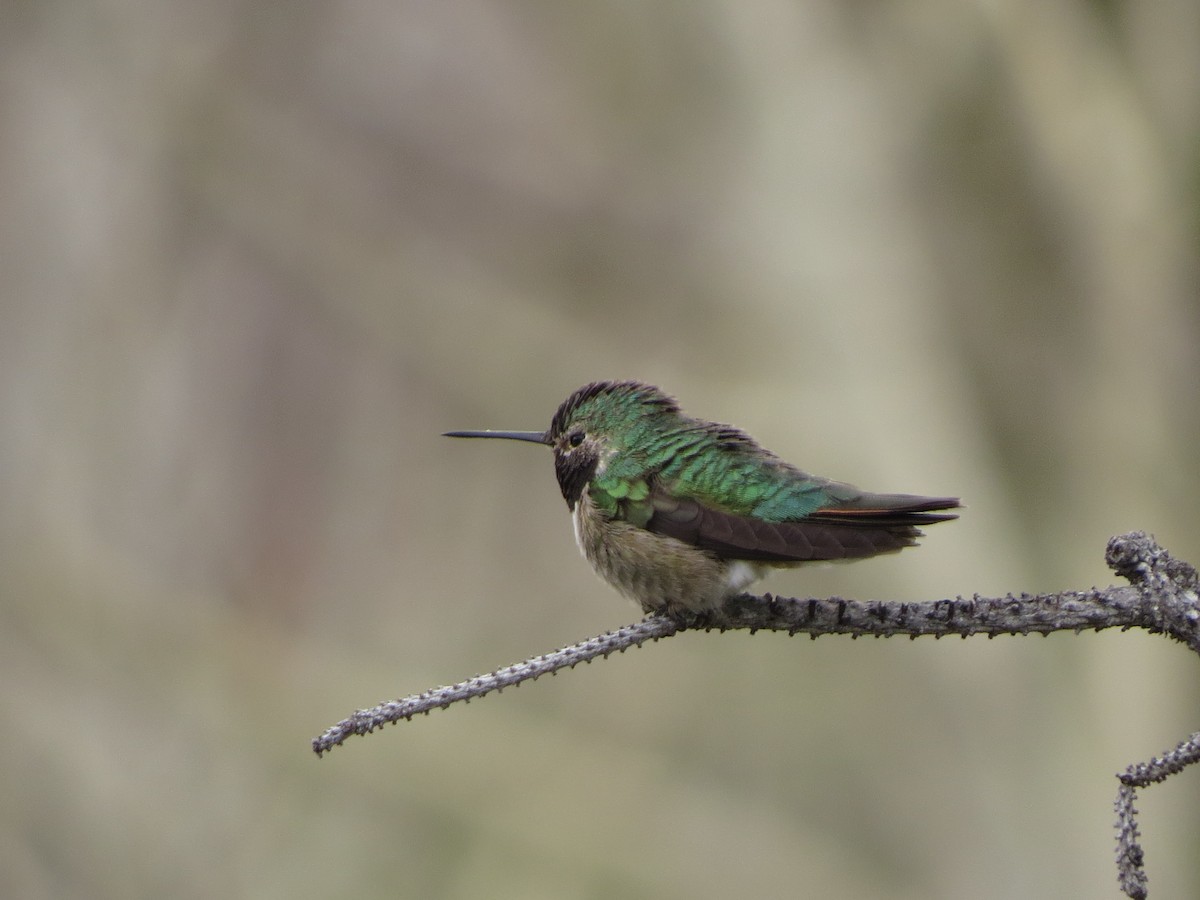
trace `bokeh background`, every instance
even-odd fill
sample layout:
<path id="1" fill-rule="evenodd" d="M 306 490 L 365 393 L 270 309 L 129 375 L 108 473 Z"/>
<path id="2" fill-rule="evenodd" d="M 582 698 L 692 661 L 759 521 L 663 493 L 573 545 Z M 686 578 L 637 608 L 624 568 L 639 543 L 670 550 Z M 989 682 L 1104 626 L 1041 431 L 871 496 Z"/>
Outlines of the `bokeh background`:
<path id="1" fill-rule="evenodd" d="M 569 391 L 591 379 L 636 377 L 665 386 L 694 414 L 740 425 L 802 467 L 880 490 L 962 494 L 970 509 L 902 556 L 775 576 L 765 587 L 784 594 L 922 599 L 1109 584 L 1102 551 L 1110 534 L 1144 528 L 1178 556 L 1200 563 L 1200 239 L 1200 5 L 1190 2 L 749 0 L 677 3 L 454 0 L 290 4 L 51 0 L 6 5 L 0 37 L 0 723 L 0 895 L 17 898 L 685 898 L 772 897 L 1003 898 L 1113 896 L 1113 773 L 1200 728 L 1200 667 L 1182 648 L 1141 633 L 916 642 L 689 634 L 350 743 L 318 762 L 308 740 L 355 708 L 466 677 L 637 619 L 639 613 L 595 578 L 577 554 L 547 453 L 533 446 L 447 442 L 448 428 L 542 428 Z M 1140 804 L 1153 895 L 1179 898 L 1200 892 L 1200 772 L 1143 792 Z"/>

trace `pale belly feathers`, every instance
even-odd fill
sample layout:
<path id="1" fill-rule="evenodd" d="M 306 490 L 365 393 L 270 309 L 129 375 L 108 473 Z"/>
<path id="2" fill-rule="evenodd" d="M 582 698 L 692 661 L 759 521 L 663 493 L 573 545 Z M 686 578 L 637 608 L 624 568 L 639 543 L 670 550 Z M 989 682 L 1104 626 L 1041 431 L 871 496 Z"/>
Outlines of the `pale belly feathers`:
<path id="1" fill-rule="evenodd" d="M 686 610 L 699 612 L 714 608 L 727 598 L 739 593 L 770 570 L 770 566 L 746 560 L 725 560 L 673 538 L 653 533 L 625 522 L 610 520 L 597 513 L 585 490 L 572 514 L 575 538 L 581 552 L 600 576 L 619 591 L 639 604 L 645 611 Z"/>

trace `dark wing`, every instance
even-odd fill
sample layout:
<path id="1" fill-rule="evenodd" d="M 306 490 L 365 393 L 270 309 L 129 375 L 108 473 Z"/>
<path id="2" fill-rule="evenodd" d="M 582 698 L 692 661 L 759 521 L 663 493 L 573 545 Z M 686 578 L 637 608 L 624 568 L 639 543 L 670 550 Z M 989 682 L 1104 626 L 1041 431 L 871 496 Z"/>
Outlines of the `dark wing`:
<path id="1" fill-rule="evenodd" d="M 862 495 L 847 503 L 819 510 L 800 519 L 778 522 L 769 522 L 712 508 L 692 498 L 674 498 L 658 489 L 649 497 L 654 510 L 644 528 L 701 548 L 725 558 L 775 562 L 796 562 L 861 558 L 894 551 L 914 545 L 922 533 L 917 527 L 957 518 L 955 514 L 936 512 L 960 506 L 957 498 L 932 498 L 909 495 Z"/>

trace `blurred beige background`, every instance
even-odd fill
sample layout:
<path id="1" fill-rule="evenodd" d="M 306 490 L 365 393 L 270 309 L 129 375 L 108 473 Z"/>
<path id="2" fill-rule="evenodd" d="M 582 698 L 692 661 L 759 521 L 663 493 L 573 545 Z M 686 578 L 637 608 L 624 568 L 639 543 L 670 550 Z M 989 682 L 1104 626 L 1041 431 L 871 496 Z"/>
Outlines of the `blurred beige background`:
<path id="1" fill-rule="evenodd" d="M 664 385 L 694 414 L 740 425 L 797 465 L 877 490 L 961 494 L 970 508 L 913 552 L 851 566 L 787 573 L 765 584 L 777 593 L 911 599 L 1085 587 L 1110 580 L 1102 555 L 1110 534 L 1145 528 L 1178 556 L 1200 563 L 1200 350 L 1200 6 L 1193 2 L 740 2 L 559 4 L 511 0 L 280 3 L 10 3 L 0 33 L 0 562 L 0 713 L 7 739 L 0 779 L 0 895 L 17 898 L 776 898 L 1116 897 L 1111 823 L 1116 771 L 1200 728 L 1200 667 L 1182 648 L 1140 633 L 932 642 L 686 635 L 350 743 L 318 762 L 308 740 L 354 708 L 467 677 L 638 618 L 578 557 L 547 453 L 527 446 L 451 443 L 447 428 L 542 428 L 570 390 L 598 377 L 636 377 Z M 1140 797 L 1153 897 L 1195 896 L 1200 887 L 1200 773 L 1190 772 Z"/>

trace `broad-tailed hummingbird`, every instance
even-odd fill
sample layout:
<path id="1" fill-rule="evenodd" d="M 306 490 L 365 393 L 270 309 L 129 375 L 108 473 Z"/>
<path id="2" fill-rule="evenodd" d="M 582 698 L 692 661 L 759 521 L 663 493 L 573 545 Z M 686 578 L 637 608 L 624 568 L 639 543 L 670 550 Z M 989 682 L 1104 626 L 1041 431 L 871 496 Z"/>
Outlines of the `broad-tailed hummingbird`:
<path id="1" fill-rule="evenodd" d="M 557 480 L 573 519 L 576 542 L 599 576 L 650 612 L 701 612 L 715 607 L 774 568 L 869 557 L 915 545 L 920 526 L 957 518 L 943 511 L 960 507 L 958 498 L 868 493 L 848 484 L 808 474 L 787 463 L 738 428 L 686 416 L 673 398 L 653 386 L 633 381 L 601 381 L 577 389 L 559 406 L 546 432 L 447 431 L 451 437 L 513 439 L 546 445 L 553 449 Z"/>

